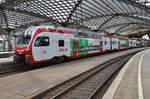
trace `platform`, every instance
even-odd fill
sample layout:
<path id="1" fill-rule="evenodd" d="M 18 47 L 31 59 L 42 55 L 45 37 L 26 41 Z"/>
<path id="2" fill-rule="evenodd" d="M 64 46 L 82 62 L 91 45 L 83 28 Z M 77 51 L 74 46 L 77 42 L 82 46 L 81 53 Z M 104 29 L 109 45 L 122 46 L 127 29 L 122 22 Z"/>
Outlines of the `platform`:
<path id="1" fill-rule="evenodd" d="M 103 99 L 149 99 L 150 95 L 150 49 L 143 51 L 137 54 L 129 60 L 127 64 L 122 69 L 119 74 L 113 82 L 109 88 L 106 93 L 103 97 Z"/>
<path id="2" fill-rule="evenodd" d="M 87 58 L 69 62 L 51 66 L 40 69 L 35 70 L 27 72 L 9 76 L 1 78 L 0 79 L 0 98 L 3 99 L 29 99 L 34 96 L 48 89 L 53 87 L 58 84 L 72 77 L 90 69 L 94 67 L 107 61 L 116 57 L 120 56 L 133 52 L 137 51 L 142 49 L 143 48 L 139 48 L 137 49 L 132 49 L 118 52 L 110 54 L 97 56 Z"/>

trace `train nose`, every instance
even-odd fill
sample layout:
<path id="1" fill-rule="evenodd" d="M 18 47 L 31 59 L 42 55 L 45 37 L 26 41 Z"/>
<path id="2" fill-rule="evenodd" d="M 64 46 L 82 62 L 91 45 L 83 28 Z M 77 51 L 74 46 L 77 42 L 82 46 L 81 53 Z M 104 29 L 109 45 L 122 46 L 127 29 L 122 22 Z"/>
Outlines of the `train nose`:
<path id="1" fill-rule="evenodd" d="M 25 61 L 25 49 L 21 49 L 19 48 L 18 49 L 17 48 L 15 52 L 14 61 L 17 63 L 21 63 Z"/>

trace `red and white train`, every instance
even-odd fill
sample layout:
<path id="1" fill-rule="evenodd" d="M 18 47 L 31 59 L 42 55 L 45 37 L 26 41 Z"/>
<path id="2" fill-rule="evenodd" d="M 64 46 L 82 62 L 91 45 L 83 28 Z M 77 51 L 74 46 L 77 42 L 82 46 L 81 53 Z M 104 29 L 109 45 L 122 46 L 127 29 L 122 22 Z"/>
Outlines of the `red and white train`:
<path id="1" fill-rule="evenodd" d="M 92 32 L 88 31 L 84 31 L 84 34 L 89 34 L 88 35 L 84 35 L 84 37 L 79 36 L 76 29 L 66 28 L 54 28 L 47 26 L 38 26 L 36 27 L 31 27 L 22 33 L 18 39 L 17 44 L 17 48 L 16 46 L 14 61 L 19 62 L 26 62 L 30 64 L 44 63 L 46 62 L 58 60 L 64 60 L 70 58 L 82 57 L 90 55 L 103 53 L 116 50 L 121 50 L 131 48 L 140 47 L 144 46 L 144 40 L 140 39 L 130 39 L 126 37 L 117 36 L 107 37 L 109 36 L 104 36 L 99 33 Z M 83 30 L 79 30 L 77 31 L 83 34 Z"/>

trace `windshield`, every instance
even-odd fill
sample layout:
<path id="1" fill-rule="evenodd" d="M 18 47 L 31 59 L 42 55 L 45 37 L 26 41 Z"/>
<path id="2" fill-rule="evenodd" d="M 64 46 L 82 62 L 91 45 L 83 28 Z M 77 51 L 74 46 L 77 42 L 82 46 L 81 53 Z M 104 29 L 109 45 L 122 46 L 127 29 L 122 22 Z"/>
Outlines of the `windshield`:
<path id="1" fill-rule="evenodd" d="M 29 35 L 25 35 L 25 33 L 21 34 L 21 35 L 19 39 L 17 44 L 20 45 L 25 45 L 29 44 L 31 37 L 31 35 L 27 34 Z"/>
<path id="2" fill-rule="evenodd" d="M 29 43 L 31 39 L 32 33 L 33 35 L 34 28 L 30 28 L 26 30 L 21 34 L 21 35 L 17 43 L 19 45 L 25 45 L 29 44 Z"/>

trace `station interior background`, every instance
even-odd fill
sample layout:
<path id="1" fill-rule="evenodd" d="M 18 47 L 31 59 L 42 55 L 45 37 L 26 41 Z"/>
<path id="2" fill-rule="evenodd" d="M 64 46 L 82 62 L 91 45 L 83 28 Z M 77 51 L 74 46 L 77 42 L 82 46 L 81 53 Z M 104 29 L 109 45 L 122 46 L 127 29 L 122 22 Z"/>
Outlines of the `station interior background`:
<path id="1" fill-rule="evenodd" d="M 114 33 L 124 35 L 124 36 L 144 38 L 149 39 L 150 29 L 150 0 L 92 0 L 57 0 L 0 0 L 0 51 L 10 51 L 15 49 L 15 43 L 19 34 L 29 27 L 34 26 L 38 26 L 45 25 L 57 27 L 59 27 L 57 26 L 88 30 L 99 32 L 99 33 L 104 32 Z M 149 46 L 149 43 L 147 43 L 147 46 Z"/>

